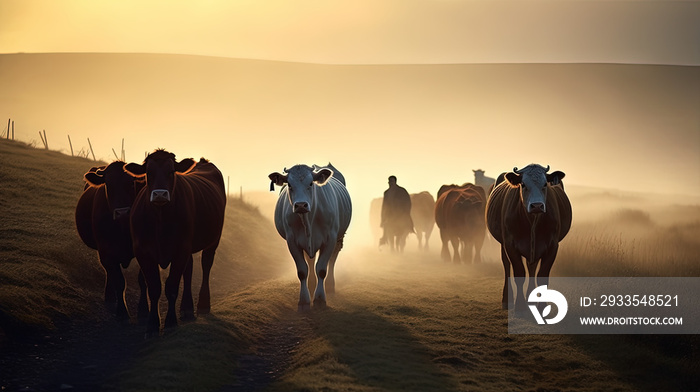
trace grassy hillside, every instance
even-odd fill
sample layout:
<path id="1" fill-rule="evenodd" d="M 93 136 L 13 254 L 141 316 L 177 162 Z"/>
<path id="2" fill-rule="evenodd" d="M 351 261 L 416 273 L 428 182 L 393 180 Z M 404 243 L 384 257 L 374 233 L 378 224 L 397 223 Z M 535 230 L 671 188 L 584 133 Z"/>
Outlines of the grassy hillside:
<path id="1" fill-rule="evenodd" d="M 16 142 L 0 140 L 0 337 L 26 332 L 27 328 L 38 331 L 54 328 L 59 320 L 106 317 L 102 304 L 104 274 L 97 257 L 97 252 L 84 245 L 77 235 L 74 220 L 75 207 L 84 185 L 82 176 L 95 162 L 85 159 L 72 157 L 56 152 L 38 149 Z M 269 278 L 277 273 L 280 265 L 287 265 L 283 246 L 269 220 L 263 219 L 259 209 L 232 198 L 228 203 L 224 232 L 212 273 L 212 290 L 215 295 L 238 289 L 253 281 Z M 137 263 L 134 259 L 128 270 L 128 300 L 131 310 L 135 312 Z M 194 289 L 199 290 L 199 275 L 195 275 Z M 195 274 L 199 271 L 198 258 L 195 258 Z M 268 249 L 264 254 L 259 254 L 258 249 Z"/>
<path id="2" fill-rule="evenodd" d="M 83 189 L 82 176 L 95 162 L 79 158 L 74 158 L 55 152 L 35 149 L 21 143 L 0 140 L 0 328 L 7 333 L 22 331 L 26 328 L 52 328 L 58 319 L 89 313 L 98 303 L 103 284 L 103 273 L 94 251 L 86 247 L 78 237 L 74 221 L 74 208 Z"/>

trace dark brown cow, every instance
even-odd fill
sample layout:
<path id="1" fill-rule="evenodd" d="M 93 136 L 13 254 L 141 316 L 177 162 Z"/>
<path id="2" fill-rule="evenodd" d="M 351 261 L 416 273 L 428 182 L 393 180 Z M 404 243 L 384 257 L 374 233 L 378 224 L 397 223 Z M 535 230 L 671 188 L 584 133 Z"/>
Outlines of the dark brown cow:
<path id="1" fill-rule="evenodd" d="M 105 294 L 105 303 L 116 303 L 116 315 L 119 320 L 125 320 L 129 318 L 128 310 L 124 299 L 125 281 L 121 268 L 127 268 L 134 256 L 129 226 L 129 212 L 137 193 L 144 184 L 123 171 L 124 162 L 117 161 L 107 166 L 93 167 L 84 176 L 86 185 L 76 207 L 75 217 L 77 230 L 80 237 L 87 246 L 98 251 L 100 262 L 106 273 Z M 148 311 L 143 278 L 139 273 L 139 282 L 141 290 L 138 312 L 139 319 L 144 319 Z"/>
<path id="2" fill-rule="evenodd" d="M 419 250 L 423 250 L 427 251 L 429 248 L 429 240 L 435 225 L 435 217 L 434 213 L 435 207 L 435 200 L 429 192 L 423 190 L 423 192 L 411 194 L 411 211 L 410 215 L 414 225 L 414 229 L 419 243 Z"/>
<path id="3" fill-rule="evenodd" d="M 177 326 L 177 320 L 175 307 L 181 278 L 185 273 L 185 282 L 181 310 L 183 319 L 194 319 L 194 310 L 191 289 L 192 254 L 201 251 L 203 275 L 198 304 L 198 314 L 210 312 L 209 276 L 223 227 L 226 199 L 225 188 L 222 175 L 215 165 L 203 159 L 196 164 L 191 158 L 176 162 L 175 155 L 164 150 L 157 150 L 146 157 L 142 165 L 131 163 L 125 166 L 126 170 L 134 176 L 146 178 L 146 185 L 137 196 L 132 208 L 131 229 L 135 255 L 146 279 L 151 306 L 147 324 L 147 336 L 158 333 L 160 328 L 158 303 L 161 293 L 161 284 L 159 266 L 164 269 L 170 266 L 170 272 L 165 284 L 165 291 L 168 302 L 168 310 L 165 322 L 166 327 Z"/>
<path id="4" fill-rule="evenodd" d="M 502 299 L 502 307 L 508 309 L 508 283 L 512 266 L 516 284 L 515 305 L 518 310 L 526 309 L 526 297 L 522 298 L 525 276 L 525 269 L 521 258 L 525 258 L 530 280 L 528 287 L 528 293 L 534 289 L 535 285 L 547 285 L 549 275 L 558 250 L 558 244 L 566 235 L 570 229 L 572 217 L 571 205 L 560 180 L 566 175 L 559 170 L 547 175 L 548 169 L 534 163 L 520 170 L 514 167 L 514 172 L 505 173 L 505 181 L 496 185 L 487 202 L 486 220 L 490 233 L 501 245 L 501 255 L 505 276 Z M 535 282 L 535 273 L 539 263 L 539 269 Z"/>
<path id="5" fill-rule="evenodd" d="M 443 185 L 438 192 L 438 198 L 435 205 L 435 221 L 439 229 L 442 242 L 442 249 L 441 253 L 443 260 L 450 261 L 449 243 L 451 242 L 454 250 L 453 260 L 456 264 L 462 261 L 459 253 L 460 245 L 464 245 L 463 254 L 466 262 L 472 262 L 472 247 L 474 251 L 474 262 L 481 262 L 480 254 L 485 234 L 484 212 L 486 201 L 486 197 L 483 188 L 469 183 L 461 185 Z"/>

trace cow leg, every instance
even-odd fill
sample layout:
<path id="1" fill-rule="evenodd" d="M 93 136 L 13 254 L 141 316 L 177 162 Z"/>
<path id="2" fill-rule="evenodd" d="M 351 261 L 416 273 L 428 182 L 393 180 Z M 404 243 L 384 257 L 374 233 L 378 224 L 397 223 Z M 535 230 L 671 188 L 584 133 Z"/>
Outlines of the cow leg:
<path id="1" fill-rule="evenodd" d="M 423 233 L 420 231 L 416 231 L 416 236 L 418 241 L 419 251 L 422 250 L 423 250 Z"/>
<path id="2" fill-rule="evenodd" d="M 552 248 L 548 249 L 541 261 L 539 271 L 537 275 L 537 285 L 548 285 L 549 278 L 552 267 L 558 251 L 558 243 Z"/>
<path id="3" fill-rule="evenodd" d="M 114 266 L 119 264 L 109 258 L 109 254 L 104 254 L 98 251 L 99 255 L 99 260 L 105 272 L 104 302 L 107 304 L 112 305 L 118 300 L 115 294 L 114 275 Z"/>
<path id="4" fill-rule="evenodd" d="M 473 242 L 471 238 L 467 237 L 468 239 L 463 242 L 464 246 L 462 255 L 465 263 L 470 264 L 472 263 L 472 256 Z"/>
<path id="5" fill-rule="evenodd" d="M 526 291 L 526 298 L 530 299 L 529 298 L 530 294 L 534 289 L 537 286 L 536 281 L 537 262 L 530 263 L 528 259 L 527 263 L 528 277 L 528 283 Z M 538 303 L 538 305 L 544 305 L 544 303 Z"/>
<path id="6" fill-rule="evenodd" d="M 485 236 L 481 235 L 475 240 L 474 245 L 475 250 L 474 253 L 474 263 L 481 263 L 481 252 L 483 245 L 484 241 L 484 237 Z"/>
<path id="7" fill-rule="evenodd" d="M 501 258 L 504 269 L 504 283 L 502 295 L 502 309 L 509 309 L 509 293 L 508 288 L 509 290 L 508 284 L 510 277 L 510 272 L 511 268 L 509 260 L 507 254 L 503 245 L 501 245 Z"/>
<path id="8" fill-rule="evenodd" d="M 145 278 L 143 272 L 139 267 L 138 282 L 140 289 L 140 294 L 137 317 L 140 325 L 145 325 L 148 317 L 149 310 L 148 306 L 147 291 L 147 286 Z"/>
<path id="9" fill-rule="evenodd" d="M 523 312 L 527 309 L 526 298 L 523 297 L 523 291 L 525 280 L 525 268 L 522 261 L 522 256 L 514 249 L 510 249 L 506 247 L 507 256 L 513 269 L 513 274 L 515 282 L 516 290 L 514 297 L 516 312 Z"/>
<path id="10" fill-rule="evenodd" d="M 324 288 L 324 283 L 328 270 L 327 270 L 329 262 L 336 248 L 335 243 L 331 244 L 327 244 L 320 249 L 317 263 L 316 264 L 316 273 L 318 281 L 314 295 L 314 307 L 324 308 L 326 305 L 326 294 Z M 330 238 L 335 238 L 337 235 L 332 234 Z"/>
<path id="11" fill-rule="evenodd" d="M 124 321 L 129 319 L 129 315 L 127 307 L 125 300 L 125 294 L 126 284 L 124 276 L 119 263 L 114 263 L 113 270 L 111 274 L 113 275 L 112 283 L 115 297 L 116 297 L 116 318 L 120 321 Z"/>
<path id="12" fill-rule="evenodd" d="M 306 252 L 303 252 L 304 258 L 307 265 L 308 271 L 315 271 L 315 265 L 316 259 L 315 254 L 313 257 L 306 254 Z M 307 285 L 309 292 L 315 290 L 317 282 L 316 275 L 311 272 L 307 277 Z"/>
<path id="13" fill-rule="evenodd" d="M 300 296 L 298 304 L 298 311 L 310 310 L 310 293 L 308 285 L 308 279 L 309 267 L 305 258 L 304 251 L 295 246 L 292 242 L 288 242 L 288 248 L 296 265 L 298 277 L 300 281 Z"/>
<path id="14" fill-rule="evenodd" d="M 159 334 L 160 328 L 160 319 L 158 306 L 162 288 L 161 287 L 160 273 L 159 270 L 158 265 L 153 259 L 146 262 L 141 262 L 141 259 L 138 259 L 147 285 L 148 295 L 150 302 L 150 309 L 147 320 L 146 338 Z"/>
<path id="15" fill-rule="evenodd" d="M 336 245 L 328 264 L 328 272 L 326 278 L 325 286 L 327 294 L 335 294 L 335 286 L 334 269 L 336 260 L 339 254 L 340 250 L 342 246 L 342 242 L 339 241 Z"/>
<path id="16" fill-rule="evenodd" d="M 397 236 L 397 241 L 398 245 L 397 245 L 399 253 L 403 253 L 404 249 L 405 249 L 407 234 L 403 235 L 404 234 Z"/>
<path id="17" fill-rule="evenodd" d="M 191 252 L 187 250 L 183 252 L 185 256 L 178 255 L 171 263 L 170 268 L 170 272 L 165 284 L 165 292 L 168 303 L 168 309 L 165 321 L 165 328 L 168 328 L 177 326 L 176 301 L 179 293 L 179 288 L 183 273 L 188 263 L 191 263 Z"/>
<path id="18" fill-rule="evenodd" d="M 445 262 L 449 262 L 451 258 L 449 250 L 449 244 L 450 238 L 445 234 L 444 230 L 440 230 L 441 243 L 442 241 L 441 257 Z"/>
<path id="19" fill-rule="evenodd" d="M 203 250 L 201 255 L 202 271 L 203 273 L 197 309 L 198 314 L 209 314 L 211 306 L 210 289 L 210 275 L 214 260 L 216 250 L 218 246 L 218 242 L 217 245 Z"/>
<path id="20" fill-rule="evenodd" d="M 429 241 L 431 234 L 431 230 L 427 231 L 425 234 L 424 252 L 425 251 L 429 251 Z"/>
<path id="21" fill-rule="evenodd" d="M 182 321 L 183 320 L 195 320 L 194 312 L 194 308 L 192 294 L 192 285 L 193 263 L 193 258 L 190 254 L 189 260 L 183 271 L 183 294 L 181 302 L 180 311 Z"/>
<path id="22" fill-rule="evenodd" d="M 456 265 L 457 264 L 461 263 L 460 250 L 460 246 L 461 242 L 459 238 L 460 237 L 453 236 L 450 241 L 451 241 L 453 248 L 454 252 L 453 257 L 453 261 Z"/>

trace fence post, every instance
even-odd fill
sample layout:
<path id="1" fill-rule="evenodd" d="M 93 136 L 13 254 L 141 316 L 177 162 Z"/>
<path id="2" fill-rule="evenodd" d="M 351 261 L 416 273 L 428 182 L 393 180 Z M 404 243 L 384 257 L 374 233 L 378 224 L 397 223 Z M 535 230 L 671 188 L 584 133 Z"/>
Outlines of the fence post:
<path id="1" fill-rule="evenodd" d="M 15 122 L 13 119 L 12 124 L 12 140 L 15 140 Z"/>
<path id="2" fill-rule="evenodd" d="M 92 146 L 89 138 L 87 138 L 89 144 L 90 150 L 92 154 L 94 162 L 95 160 L 96 162 L 96 160 Z"/>
<path id="3" fill-rule="evenodd" d="M 46 138 L 45 129 L 43 134 L 42 136 L 42 131 L 39 131 L 39 133 L 41 140 L 44 145 L 45 149 L 49 150 L 48 149 L 48 146 Z"/>
<path id="4" fill-rule="evenodd" d="M 6 139 L 9 139 L 10 130 L 11 120 L 9 117 L 8 121 L 7 132 Z"/>
<path id="5" fill-rule="evenodd" d="M 75 156 L 74 155 L 72 144 L 70 137 L 70 135 L 68 135 L 68 138 L 71 151 L 71 156 Z"/>

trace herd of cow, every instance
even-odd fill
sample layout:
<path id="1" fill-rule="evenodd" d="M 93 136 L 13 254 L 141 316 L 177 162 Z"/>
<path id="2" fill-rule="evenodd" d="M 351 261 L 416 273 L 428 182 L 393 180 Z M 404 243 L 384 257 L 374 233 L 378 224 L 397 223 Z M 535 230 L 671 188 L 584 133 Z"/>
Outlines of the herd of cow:
<path id="1" fill-rule="evenodd" d="M 168 303 L 165 327 L 177 326 L 176 305 L 181 279 L 184 287 L 180 310 L 182 319 L 193 319 L 195 315 L 192 291 L 193 254 L 201 251 L 203 276 L 197 307 L 198 315 L 210 312 L 209 275 L 221 236 L 227 199 L 222 175 L 215 165 L 203 158 L 198 163 L 191 159 L 176 160 L 172 153 L 159 149 L 147 156 L 143 164 L 116 161 L 107 166 L 91 168 L 84 176 L 86 184 L 75 211 L 77 231 L 85 244 L 98 251 L 99 259 L 106 273 L 105 302 L 116 303 L 116 317 L 122 321 L 130 318 L 124 298 L 125 280 L 122 272 L 135 256 L 140 267 L 139 282 L 141 293 L 138 308 L 138 318 L 147 325 L 146 336 L 159 334 L 161 324 L 158 306 L 162 288 L 160 269 L 171 268 L 165 283 L 165 292 Z M 428 192 L 412 195 L 413 206 L 428 206 L 428 211 L 413 216 L 414 228 L 426 233 L 426 247 L 434 221 L 438 226 L 443 244 L 442 258 L 458 262 L 464 257 L 469 261 L 474 247 L 474 260 L 478 262 L 486 228 L 500 244 L 505 276 L 502 301 L 504 309 L 508 304 L 508 283 L 512 266 L 516 287 L 515 306 L 524 307 L 523 290 L 526 266 L 536 285 L 546 284 L 558 247 L 571 225 L 571 207 L 561 180 L 565 173 L 533 164 L 519 170 L 501 174 L 496 181 L 483 176 L 483 171 L 475 171 L 476 184 L 446 185 L 440 188 L 436 202 Z M 275 227 L 287 245 L 296 265 L 300 286 L 299 310 L 309 309 L 311 305 L 310 289 L 314 290 L 313 305 L 322 308 L 326 303 L 326 292 L 334 293 L 334 266 L 352 215 L 352 206 L 345 179 L 339 170 L 329 164 L 325 167 L 300 165 L 269 174 L 271 191 L 276 185 L 281 187 L 274 215 Z M 448 243 L 452 244 L 454 256 L 450 257 Z"/>

